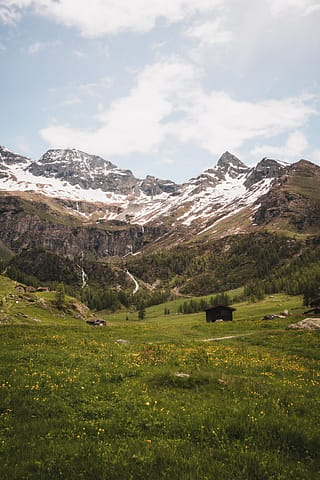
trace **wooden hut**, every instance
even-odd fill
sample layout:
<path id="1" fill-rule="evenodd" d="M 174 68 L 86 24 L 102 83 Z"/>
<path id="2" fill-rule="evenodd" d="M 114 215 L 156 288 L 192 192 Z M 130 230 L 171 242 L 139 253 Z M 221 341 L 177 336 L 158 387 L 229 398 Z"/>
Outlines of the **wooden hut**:
<path id="1" fill-rule="evenodd" d="M 320 306 L 318 306 L 304 312 L 302 313 L 310 315 L 315 315 L 319 316 L 320 314 Z"/>
<path id="2" fill-rule="evenodd" d="M 314 299 L 310 302 L 310 306 L 312 307 L 316 307 L 320 308 L 320 298 L 316 298 Z"/>
<path id="3" fill-rule="evenodd" d="M 228 321 L 232 321 L 233 311 L 237 310 L 235 308 L 223 305 L 217 305 L 215 306 L 208 307 L 205 311 L 206 315 L 206 320 L 209 324 L 209 322 L 214 322 L 218 320 Z"/>
<path id="4" fill-rule="evenodd" d="M 320 298 L 315 298 L 317 299 L 313 299 L 310 303 L 310 305 L 312 308 L 302 313 L 306 314 L 317 315 L 319 316 L 320 314 Z"/>

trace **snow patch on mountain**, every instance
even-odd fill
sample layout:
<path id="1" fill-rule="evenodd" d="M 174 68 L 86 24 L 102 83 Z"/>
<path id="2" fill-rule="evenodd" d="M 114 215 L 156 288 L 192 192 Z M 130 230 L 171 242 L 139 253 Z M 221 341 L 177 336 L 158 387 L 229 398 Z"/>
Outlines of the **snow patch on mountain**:
<path id="1" fill-rule="evenodd" d="M 148 175 L 145 180 L 137 180 L 130 170 L 122 170 L 102 158 L 76 150 L 50 150 L 43 155 L 37 163 L 0 147 L 0 191 L 34 191 L 43 195 L 60 199 L 99 204 L 99 220 L 116 220 L 143 225 L 148 223 L 165 221 L 170 226 L 194 227 L 203 232 L 227 216 L 232 215 L 244 208 L 252 207 L 257 200 L 268 191 L 285 168 L 277 162 L 270 159 L 264 159 L 255 167 L 249 168 L 233 155 L 226 151 L 215 166 L 179 187 L 169 180 L 160 180 Z M 84 215 L 77 202 L 74 213 Z"/>

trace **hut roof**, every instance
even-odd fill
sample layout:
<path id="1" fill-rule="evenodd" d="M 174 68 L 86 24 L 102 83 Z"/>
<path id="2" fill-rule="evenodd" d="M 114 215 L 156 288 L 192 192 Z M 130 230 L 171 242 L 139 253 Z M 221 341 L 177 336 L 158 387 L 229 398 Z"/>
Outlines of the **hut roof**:
<path id="1" fill-rule="evenodd" d="M 320 306 L 316 306 L 318 307 L 315 307 L 304 312 L 302 313 L 305 314 L 313 314 L 311 313 L 318 314 L 320 311 Z"/>
<path id="2" fill-rule="evenodd" d="M 320 307 L 320 298 L 316 298 L 314 299 L 310 302 L 310 306 L 313 307 Z"/>
<path id="3" fill-rule="evenodd" d="M 220 308 L 222 308 L 227 309 L 231 311 L 235 311 L 236 309 L 232 307 L 224 305 L 212 305 L 214 306 L 210 306 L 205 309 L 206 313 L 208 311 L 214 310 Z"/>

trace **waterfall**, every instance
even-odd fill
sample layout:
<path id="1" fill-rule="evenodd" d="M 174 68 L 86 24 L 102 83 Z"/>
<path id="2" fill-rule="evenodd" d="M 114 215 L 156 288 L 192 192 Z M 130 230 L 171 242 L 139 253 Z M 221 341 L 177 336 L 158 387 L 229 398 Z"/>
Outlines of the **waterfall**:
<path id="1" fill-rule="evenodd" d="M 140 287 L 138 283 L 132 274 L 127 270 L 126 272 L 127 274 L 133 282 L 134 282 L 135 286 L 133 293 L 134 296 L 138 291 Z"/>
<path id="2" fill-rule="evenodd" d="M 82 267 L 81 266 L 82 282 L 82 288 L 85 288 L 87 285 L 88 276 Z"/>

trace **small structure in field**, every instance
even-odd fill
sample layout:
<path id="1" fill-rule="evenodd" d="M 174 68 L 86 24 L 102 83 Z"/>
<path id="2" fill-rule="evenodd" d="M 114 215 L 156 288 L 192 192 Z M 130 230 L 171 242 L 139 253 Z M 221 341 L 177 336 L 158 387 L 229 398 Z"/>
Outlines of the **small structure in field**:
<path id="1" fill-rule="evenodd" d="M 49 289 L 49 287 L 45 287 L 41 286 L 37 288 L 37 292 L 47 292 L 51 291 Z"/>
<path id="2" fill-rule="evenodd" d="M 211 306 L 209 307 L 205 310 L 206 314 L 206 320 L 208 323 L 213 322 L 215 322 L 219 320 L 228 321 L 232 321 L 233 317 L 233 313 L 236 309 L 232 307 L 223 305 L 217 305 L 215 306 Z"/>
<path id="3" fill-rule="evenodd" d="M 310 302 L 310 305 L 312 308 L 302 313 L 307 314 L 315 315 L 319 316 L 320 314 L 320 298 L 316 298 Z"/>
<path id="4" fill-rule="evenodd" d="M 92 320 L 88 320 L 85 322 L 89 325 L 94 326 L 98 326 L 102 327 L 106 326 L 106 321 L 101 319 L 90 319 Z"/>
<path id="5" fill-rule="evenodd" d="M 320 298 L 316 298 L 314 299 L 310 302 L 310 306 L 313 307 L 320 307 Z"/>
<path id="6" fill-rule="evenodd" d="M 304 314 L 313 315 L 319 316 L 320 314 L 320 305 L 319 307 L 315 307 L 304 312 L 303 312 Z"/>

